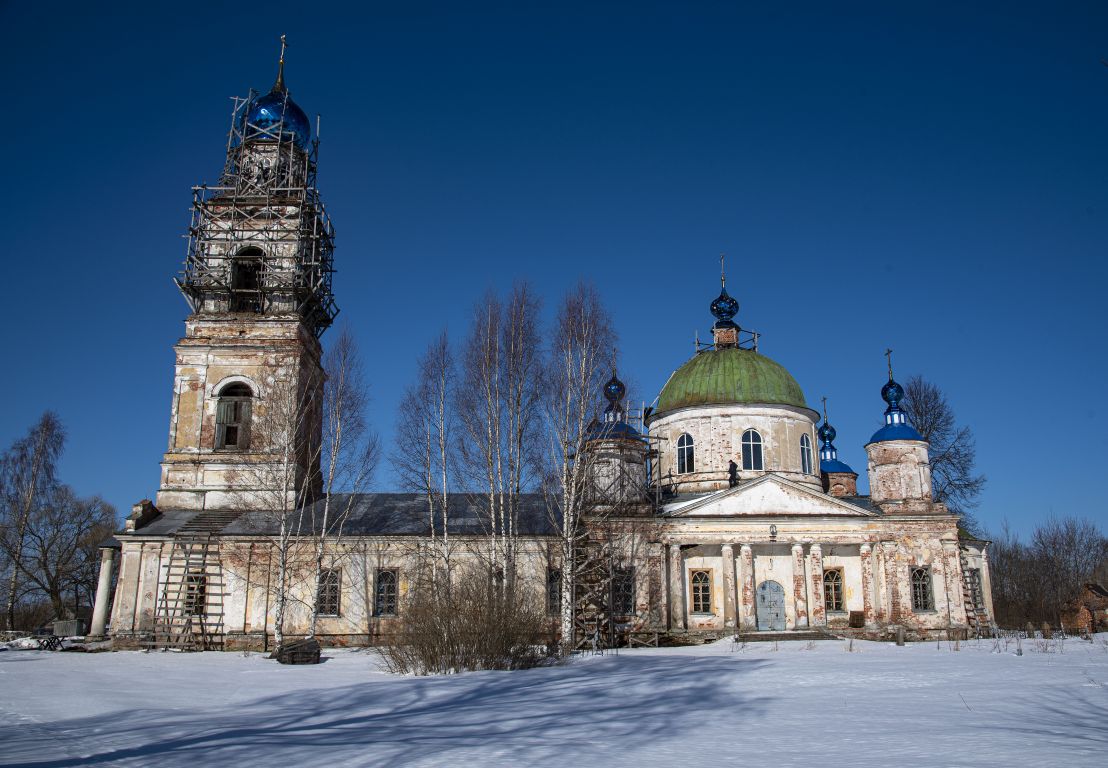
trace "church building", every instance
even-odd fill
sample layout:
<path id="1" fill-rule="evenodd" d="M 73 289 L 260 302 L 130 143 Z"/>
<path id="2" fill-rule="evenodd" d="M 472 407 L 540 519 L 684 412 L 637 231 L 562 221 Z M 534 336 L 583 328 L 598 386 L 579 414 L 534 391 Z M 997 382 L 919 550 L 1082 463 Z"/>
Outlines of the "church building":
<path id="1" fill-rule="evenodd" d="M 339 537 L 326 541 L 328 567 L 317 580 L 289 570 L 291 600 L 285 616 L 275 615 L 274 542 L 309 534 L 288 529 L 289 516 L 319 502 L 319 459 L 287 448 L 306 436 L 318 443 L 323 421 L 318 391 L 324 382 L 320 339 L 338 312 L 332 290 L 334 233 L 316 184 L 318 132 L 284 86 L 284 53 L 271 91 L 236 100 L 223 172 L 217 186 L 195 187 L 186 261 L 177 283 L 191 310 L 177 345 L 167 447 L 155 498 L 136 504 L 122 531 L 105 544 L 91 634 L 113 638 L 115 647 L 272 648 L 278 619 L 288 636 L 306 635 L 313 592 L 320 602 L 316 637 L 328 644 L 372 644 L 385 641 L 403 619 L 404 598 L 428 530 L 424 498 L 412 493 L 362 494 L 348 499 L 350 514 Z M 958 518 L 933 499 L 928 446 L 901 409 L 904 392 L 891 373 L 880 388 L 885 424 L 865 443 L 869 495 L 858 495 L 857 473 L 837 457 L 835 429 L 810 404 L 790 372 L 758 350 L 758 336 L 737 324 L 739 306 L 724 285 L 710 306 L 713 338 L 670 376 L 652 408 L 633 421 L 623 408 L 624 386 L 614 374 L 604 389 L 607 406 L 581 446 L 595 503 L 582 522 L 587 530 L 574 555 L 576 645 L 688 641 L 732 634 L 794 632 L 888 638 L 900 628 L 913 638 L 958 636 L 985 631 L 993 623 L 986 544 L 959 535 Z M 563 548 L 538 494 L 520 497 L 519 573 L 529 594 L 547 606 L 556 632 Z M 482 547 L 480 516 L 459 493 L 451 505 L 452 533 L 462 552 Z"/>

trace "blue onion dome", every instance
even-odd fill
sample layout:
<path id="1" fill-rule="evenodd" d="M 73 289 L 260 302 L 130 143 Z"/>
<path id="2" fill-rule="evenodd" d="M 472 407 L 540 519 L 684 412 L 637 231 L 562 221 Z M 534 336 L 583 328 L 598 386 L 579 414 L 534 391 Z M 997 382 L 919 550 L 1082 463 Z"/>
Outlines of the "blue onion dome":
<path id="1" fill-rule="evenodd" d="M 266 95 L 255 98 L 248 108 L 246 117 L 245 140 L 267 140 L 274 141 L 290 135 L 294 144 L 301 149 L 306 149 L 311 137 L 311 130 L 309 117 L 292 99 L 283 79 L 284 55 L 283 47 L 277 78 L 270 92 Z"/>
<path id="2" fill-rule="evenodd" d="M 884 414 L 885 425 L 872 436 L 870 442 L 878 442 L 896 440 L 908 440 L 923 441 L 923 437 L 909 422 L 907 416 L 901 408 L 900 403 L 904 397 L 904 391 L 902 386 L 892 379 L 890 370 L 890 377 L 887 383 L 882 387 L 881 394 L 883 400 L 888 404 Z"/>
<path id="3" fill-rule="evenodd" d="M 882 399 L 892 408 L 899 407 L 899 402 L 904 398 L 904 390 L 900 384 L 891 379 L 882 387 L 881 394 Z"/>
<path id="4" fill-rule="evenodd" d="M 724 286 L 719 296 L 711 303 L 710 308 L 712 315 L 716 317 L 717 321 L 714 327 L 719 328 L 733 327 L 735 325 L 732 319 L 736 315 L 739 310 L 739 304 L 737 300 L 729 295 Z"/>
<path id="5" fill-rule="evenodd" d="M 820 440 L 825 444 L 829 444 L 833 442 L 837 434 L 836 430 L 829 424 L 825 421 L 819 428 L 817 433 Z"/>
<path id="6" fill-rule="evenodd" d="M 604 386 L 604 396 L 612 405 L 622 400 L 626 393 L 626 387 L 617 377 L 613 372 L 612 376 Z"/>

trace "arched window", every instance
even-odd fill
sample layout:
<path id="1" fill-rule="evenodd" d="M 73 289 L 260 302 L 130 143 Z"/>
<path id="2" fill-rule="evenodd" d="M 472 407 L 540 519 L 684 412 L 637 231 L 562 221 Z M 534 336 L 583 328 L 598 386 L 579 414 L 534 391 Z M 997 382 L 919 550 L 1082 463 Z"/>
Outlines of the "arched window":
<path id="1" fill-rule="evenodd" d="M 377 573 L 374 612 L 378 616 L 393 616 L 397 614 L 398 579 L 396 569 L 378 569 Z"/>
<path id="2" fill-rule="evenodd" d="M 677 443 L 677 470 L 678 474 L 684 474 L 694 472 L 694 441 L 690 434 L 685 433 L 680 436 Z"/>
<path id="3" fill-rule="evenodd" d="M 843 611 L 843 578 L 841 569 L 831 569 L 825 571 L 823 578 L 824 585 L 825 607 L 826 611 L 837 612 Z"/>
<path id="4" fill-rule="evenodd" d="M 215 446 L 216 450 L 246 450 L 249 446 L 252 391 L 247 385 L 240 383 L 232 383 L 221 390 L 217 404 Z"/>
<path id="5" fill-rule="evenodd" d="M 236 254 L 231 263 L 231 295 L 230 312 L 249 312 L 258 313 L 262 312 L 262 280 L 263 252 L 257 248 L 247 248 Z"/>
<path id="6" fill-rule="evenodd" d="M 742 466 L 744 470 L 748 470 L 763 471 L 763 454 L 762 439 L 759 433 L 752 429 L 747 429 L 742 436 Z"/>
<path id="7" fill-rule="evenodd" d="M 692 607 L 693 613 L 712 613 L 711 588 L 711 581 L 709 571 L 693 571 L 691 577 Z"/>
<path id="8" fill-rule="evenodd" d="M 925 611 L 934 610 L 934 601 L 932 585 L 931 571 L 929 567 L 916 567 L 911 569 L 910 582 L 912 598 L 912 606 L 914 611 Z"/>
<path id="9" fill-rule="evenodd" d="M 801 438 L 800 443 L 801 468 L 804 475 L 812 474 L 812 446 L 811 441 L 808 435 L 804 434 Z"/>

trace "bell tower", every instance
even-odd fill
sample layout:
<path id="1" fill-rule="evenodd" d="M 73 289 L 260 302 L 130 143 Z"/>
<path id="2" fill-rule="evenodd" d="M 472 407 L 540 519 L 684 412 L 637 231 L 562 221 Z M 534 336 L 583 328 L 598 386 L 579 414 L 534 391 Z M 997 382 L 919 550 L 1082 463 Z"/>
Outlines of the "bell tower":
<path id="1" fill-rule="evenodd" d="M 316 186 L 318 143 L 305 112 L 292 100 L 284 79 L 285 40 L 282 36 L 277 78 L 268 94 L 235 98 L 223 171 L 217 186 L 195 186 L 185 265 L 176 282 L 190 309 L 183 338 L 175 345 L 176 363 L 168 449 L 164 456 L 156 505 L 164 509 L 284 509 L 302 502 L 318 485 L 322 373 L 320 337 L 337 314 L 332 288 L 334 233 Z"/>

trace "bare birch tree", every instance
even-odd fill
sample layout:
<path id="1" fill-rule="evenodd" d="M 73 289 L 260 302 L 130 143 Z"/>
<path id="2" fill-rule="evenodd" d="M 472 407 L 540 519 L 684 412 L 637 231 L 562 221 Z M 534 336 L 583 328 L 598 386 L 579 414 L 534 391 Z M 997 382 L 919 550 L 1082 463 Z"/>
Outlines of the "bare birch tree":
<path id="1" fill-rule="evenodd" d="M 585 465 L 587 454 L 583 449 L 589 427 L 598 409 L 603 383 L 609 374 L 616 338 L 610 318 L 594 287 L 581 283 L 566 296 L 558 311 L 547 370 L 546 413 L 550 460 L 550 477 L 544 485 L 549 507 L 560 530 L 562 555 L 561 611 L 560 622 L 562 648 L 573 648 L 575 580 L 574 576 L 575 548 L 580 532 L 579 521 L 587 503 L 586 483 L 588 472 Z"/>
<path id="2" fill-rule="evenodd" d="M 324 357 L 324 369 L 327 377 L 323 386 L 322 439 L 322 497 L 313 507 L 312 531 L 314 542 L 314 590 L 312 599 L 309 635 L 315 636 L 320 606 L 320 588 L 329 541 L 337 541 L 349 516 L 357 494 L 369 480 L 375 467 L 378 453 L 378 440 L 368 425 L 366 412 L 369 396 L 357 344 L 349 328 L 344 327 Z"/>
<path id="3" fill-rule="evenodd" d="M 516 284 L 505 305 L 490 291 L 476 306 L 472 327 L 464 348 L 461 385 L 458 390 L 455 407 L 463 427 L 459 453 L 467 480 L 482 491 L 487 522 L 489 563 L 493 572 L 514 579 L 520 493 L 532 482 L 540 417 L 537 406 L 542 375 L 541 356 L 537 331 L 538 298 L 527 284 Z"/>
<path id="4" fill-rule="evenodd" d="M 18 440 L 0 458 L 0 525 L 0 544 L 8 562 L 9 569 L 6 602 L 6 620 L 8 629 L 14 629 L 16 604 L 21 578 L 26 572 L 24 561 L 27 532 L 32 516 L 54 489 L 56 482 L 56 466 L 64 446 L 64 429 L 54 412 L 46 411 L 23 439 Z"/>
<path id="5" fill-rule="evenodd" d="M 418 361 L 416 381 L 408 387 L 401 402 L 396 441 L 390 459 L 403 485 L 423 496 L 426 501 L 430 543 L 429 563 L 432 579 L 440 568 L 449 576 L 451 549 L 449 526 L 449 506 L 453 483 L 452 473 L 455 462 L 453 446 L 455 367 L 447 336 L 444 331 L 427 349 Z"/>
<path id="6" fill-rule="evenodd" d="M 322 384 L 318 375 L 307 363 L 296 369 L 284 371 L 267 382 L 260 393 L 250 432 L 250 454 L 232 474 L 234 482 L 239 487 L 240 507 L 254 510 L 265 530 L 277 529 L 270 551 L 269 569 L 276 572 L 265 578 L 273 599 L 275 641 L 279 646 L 283 641 L 292 584 L 310 575 L 310 543 L 306 553 L 301 537 L 308 505 L 320 496 Z"/>

